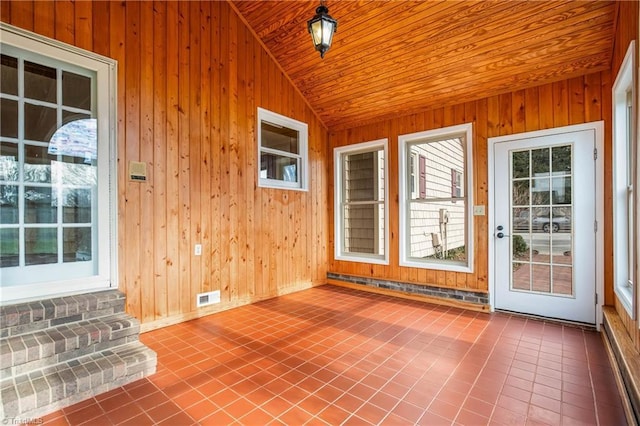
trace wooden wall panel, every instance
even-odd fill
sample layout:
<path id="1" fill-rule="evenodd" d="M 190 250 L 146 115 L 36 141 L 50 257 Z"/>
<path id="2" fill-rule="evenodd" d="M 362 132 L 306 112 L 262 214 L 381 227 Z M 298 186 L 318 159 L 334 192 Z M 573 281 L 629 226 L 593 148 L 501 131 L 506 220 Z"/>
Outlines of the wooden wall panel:
<path id="1" fill-rule="evenodd" d="M 153 183 L 153 199 L 152 204 L 153 212 L 153 275 L 155 284 L 153 288 L 153 302 L 150 309 L 143 312 L 142 317 L 144 321 L 153 320 L 159 314 L 168 312 L 168 278 L 169 266 L 167 261 L 168 255 L 167 232 L 168 205 L 167 188 L 168 179 L 167 148 L 167 92 L 168 72 L 166 48 L 168 39 L 167 16 L 167 4 L 163 1 L 154 1 L 153 6 L 153 27 L 154 31 L 153 44 L 153 162 L 150 168 L 150 178 Z"/>
<path id="2" fill-rule="evenodd" d="M 23 3 L 14 4 L 12 5 L 10 13 L 5 16 L 10 16 L 12 22 L 16 22 L 16 25 L 28 30 L 33 30 L 34 24 L 34 16 L 33 3 L 29 2 L 21 2 Z"/>
<path id="3" fill-rule="evenodd" d="M 155 166 L 156 162 L 154 158 L 155 146 L 153 134 L 154 130 L 154 99 L 155 95 L 154 86 L 161 84 L 161 77 L 157 77 L 154 72 L 154 38 L 155 34 L 153 2 L 142 3 L 140 13 L 141 21 L 140 25 L 141 43 L 141 76 L 150 76 L 141 79 L 140 114 L 140 158 L 144 159 L 148 158 L 154 160 L 148 162 L 148 176 L 151 187 L 155 189 Z M 140 211 L 141 259 L 154 259 L 156 246 L 152 244 L 145 244 L 141 242 L 147 240 L 147 236 L 154 236 L 156 222 L 143 219 L 154 216 L 154 192 L 142 187 L 140 193 Z M 141 304 L 140 309 L 142 321 L 149 321 L 153 319 L 155 310 L 153 303 L 146 303 L 147 299 L 155 301 L 155 286 L 140 286 L 140 296 Z M 140 279 L 141 283 L 154 281 L 154 263 L 142 261 L 140 269 Z M 160 288 L 164 285 L 161 279 Z M 159 215 L 164 217 L 164 212 Z M 160 253 L 164 250 L 162 246 Z"/>
<path id="4" fill-rule="evenodd" d="M 125 123 L 125 145 L 124 152 L 118 152 L 123 155 L 125 161 L 122 165 L 126 172 L 129 161 L 141 161 L 140 150 L 141 143 L 140 120 L 140 103 L 141 97 L 147 95 L 141 92 L 141 46 L 140 37 L 141 33 L 140 2 L 124 7 L 124 29 L 126 66 L 125 71 L 125 106 L 126 110 Z M 141 253 L 143 249 L 141 235 L 141 185 L 137 182 L 132 182 L 125 178 L 124 183 L 118 190 L 124 191 L 125 201 L 124 217 L 126 229 L 126 240 L 123 245 L 128 254 L 120 267 L 124 281 L 120 281 L 127 290 L 127 311 L 132 312 L 137 312 L 141 318 L 142 295 L 141 282 L 142 258 Z M 129 247 L 138 247 L 136 251 L 128 249 Z"/>
<path id="5" fill-rule="evenodd" d="M 398 267 L 397 135 L 466 122 L 474 122 L 474 203 L 487 205 L 487 141 L 489 137 L 605 119 L 606 211 L 611 212 L 610 87 L 630 39 L 638 37 L 638 2 L 619 2 L 612 72 L 604 71 L 452 106 L 434 108 L 423 113 L 334 132 L 330 136 L 280 69 L 226 2 L 65 2 L 2 1 L 1 20 L 118 60 L 118 216 L 119 284 L 128 297 L 127 309 L 149 328 L 325 282 L 327 271 L 487 291 L 487 217 L 474 217 L 476 255 L 473 275 Z M 332 147 L 389 137 L 391 262 L 389 266 L 333 261 Z M 291 192 L 256 187 L 255 110 L 259 106 L 309 123 L 310 192 Z M 611 222 L 605 223 L 606 304 L 617 304 L 612 289 Z M 195 309 L 195 293 L 221 289 L 223 304 L 208 310 Z M 142 184 L 125 179 L 128 161 L 144 161 L 148 164 L 149 181 Z M 639 347 L 638 323 L 620 313 Z M 197 258 L 192 255 L 194 243 L 202 243 L 204 256 Z"/>
<path id="6" fill-rule="evenodd" d="M 474 237 L 475 258 L 474 272 L 470 274 L 400 267 L 397 254 L 399 225 L 398 210 L 398 162 L 397 143 L 398 135 L 471 122 L 474 126 L 473 166 L 474 182 L 474 204 L 488 205 L 488 181 L 487 140 L 491 137 L 506 135 L 592 121 L 608 120 L 608 113 L 601 100 L 609 95 L 608 72 L 599 72 L 546 85 L 493 96 L 476 101 L 450 107 L 436 108 L 423 113 L 375 124 L 334 132 L 330 136 L 331 148 L 383 138 L 389 138 L 389 165 L 390 265 L 383 266 L 333 260 L 333 233 L 330 234 L 330 272 L 401 281 L 484 292 L 488 292 L 488 216 L 474 216 Z M 611 270 L 607 269 L 607 285 L 611 287 Z M 330 201 L 333 205 L 333 183 L 330 183 Z M 611 171 L 608 165 L 604 173 L 608 180 Z M 612 249 L 610 240 L 604 251 L 610 253 Z M 611 212 L 610 199 L 605 208 Z M 608 295 L 609 304 L 613 303 L 612 294 Z M 333 215 L 330 219 L 330 229 L 333 229 Z M 604 142 L 609 146 L 610 137 Z"/>
<path id="7" fill-rule="evenodd" d="M 328 132 L 286 77 L 227 2 L 156 2 L 47 2 L 17 1 L 2 3 L 2 21 L 117 59 L 118 63 L 118 233 L 119 288 L 127 294 L 127 310 L 143 321 L 143 330 L 324 283 L 327 265 L 328 194 L 327 163 Z M 264 189 L 257 187 L 256 107 L 263 107 L 309 124 L 310 191 L 304 192 Z M 147 162 L 148 180 L 144 183 L 127 181 L 126 172 L 129 160 Z M 197 310 L 196 293 L 221 289 L 222 304 Z M 193 256 L 194 244 L 202 244 L 203 256 Z"/>
<path id="8" fill-rule="evenodd" d="M 179 262 L 180 254 L 179 249 L 180 239 L 184 237 L 179 231 L 179 212 L 180 208 L 178 202 L 179 183 L 178 122 L 180 111 L 178 100 L 179 69 L 178 64 L 178 33 L 179 29 L 177 24 L 178 14 L 178 3 L 169 1 L 166 5 L 166 26 L 167 30 L 166 47 L 166 67 L 167 71 L 166 94 L 166 109 L 167 113 L 166 126 L 166 158 L 164 162 L 167 168 L 166 173 L 166 242 L 167 252 L 165 262 L 167 266 L 167 297 L 166 306 L 156 305 L 155 318 L 172 317 L 180 315 L 180 299 L 178 290 L 180 273 L 179 268 Z"/>

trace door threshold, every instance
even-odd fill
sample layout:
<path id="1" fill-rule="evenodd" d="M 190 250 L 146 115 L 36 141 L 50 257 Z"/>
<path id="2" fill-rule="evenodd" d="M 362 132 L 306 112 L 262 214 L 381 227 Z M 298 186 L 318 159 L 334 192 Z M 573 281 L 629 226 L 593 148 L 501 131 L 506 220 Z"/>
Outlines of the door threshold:
<path id="1" fill-rule="evenodd" d="M 539 321 L 553 324 L 569 326 L 589 330 L 598 330 L 595 324 L 586 323 L 555 318 L 550 317 L 546 317 L 533 314 L 521 313 L 522 312 L 511 311 L 504 309 L 495 309 L 495 313 L 500 313 Z"/>

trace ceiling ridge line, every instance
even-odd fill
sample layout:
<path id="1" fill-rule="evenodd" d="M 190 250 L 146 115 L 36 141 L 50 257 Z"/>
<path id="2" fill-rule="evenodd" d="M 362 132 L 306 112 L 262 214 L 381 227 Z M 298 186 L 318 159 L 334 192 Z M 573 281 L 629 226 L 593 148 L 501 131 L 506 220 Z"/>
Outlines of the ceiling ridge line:
<path id="1" fill-rule="evenodd" d="M 233 3 L 232 0 L 226 0 L 228 4 L 252 35 L 258 42 L 283 74 L 313 114 L 326 131 L 330 130 L 320 115 L 313 107 L 289 75 L 284 69 L 279 62 L 257 34 L 253 28 Z"/>

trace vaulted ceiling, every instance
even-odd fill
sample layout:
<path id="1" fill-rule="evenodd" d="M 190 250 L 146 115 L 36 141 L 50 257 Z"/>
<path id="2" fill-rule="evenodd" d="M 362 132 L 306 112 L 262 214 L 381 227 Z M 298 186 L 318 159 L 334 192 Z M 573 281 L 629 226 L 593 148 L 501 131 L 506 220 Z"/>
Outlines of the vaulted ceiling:
<path id="1" fill-rule="evenodd" d="M 319 1 L 233 1 L 233 4 L 329 129 L 341 129 L 433 108 L 457 104 L 516 89 L 525 88 L 610 68 L 616 7 L 613 1 L 363 1 L 326 0 L 330 15 L 339 21 L 332 47 L 322 60 L 314 49 L 305 24 L 314 14 Z"/>

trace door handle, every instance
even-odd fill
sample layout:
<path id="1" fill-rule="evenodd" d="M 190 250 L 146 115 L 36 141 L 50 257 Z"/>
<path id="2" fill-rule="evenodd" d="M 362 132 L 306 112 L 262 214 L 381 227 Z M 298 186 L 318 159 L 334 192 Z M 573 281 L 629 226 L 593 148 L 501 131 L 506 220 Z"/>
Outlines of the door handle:
<path id="1" fill-rule="evenodd" d="M 500 239 L 501 239 L 505 237 L 509 237 L 509 235 L 507 235 L 502 232 L 499 232 L 495 234 L 495 238 L 496 237 Z M 501 225 L 500 225 L 495 228 L 499 231 L 501 231 L 505 228 Z"/>

